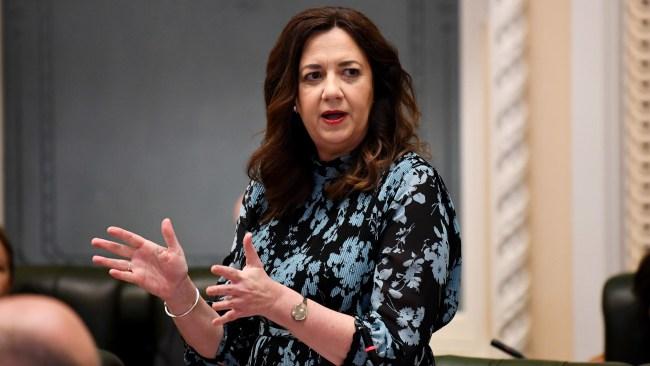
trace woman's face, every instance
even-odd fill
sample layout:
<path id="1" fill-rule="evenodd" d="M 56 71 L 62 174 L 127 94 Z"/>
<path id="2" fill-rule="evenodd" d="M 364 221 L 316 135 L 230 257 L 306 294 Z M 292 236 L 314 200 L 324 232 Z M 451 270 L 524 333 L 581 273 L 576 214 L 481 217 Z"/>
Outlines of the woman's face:
<path id="1" fill-rule="evenodd" d="M 0 245 L 0 296 L 4 295 L 8 293 L 10 289 L 10 276 L 9 261 L 8 254 L 4 246 L 5 245 Z"/>
<path id="2" fill-rule="evenodd" d="M 351 152 L 359 145 L 365 136 L 368 128 L 368 118 L 373 100 L 373 83 L 371 67 L 363 52 L 349 35 L 342 29 L 336 27 L 331 30 L 313 35 L 307 41 L 299 65 L 299 85 L 296 106 L 305 127 L 315 145 L 321 160 L 328 161 Z"/>

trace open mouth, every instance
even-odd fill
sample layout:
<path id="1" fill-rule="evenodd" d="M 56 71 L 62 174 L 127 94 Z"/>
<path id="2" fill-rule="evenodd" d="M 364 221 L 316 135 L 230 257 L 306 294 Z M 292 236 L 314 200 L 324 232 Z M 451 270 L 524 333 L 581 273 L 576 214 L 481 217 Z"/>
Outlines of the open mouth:
<path id="1" fill-rule="evenodd" d="M 342 121 L 347 114 L 347 113 L 340 111 L 327 111 L 323 113 L 322 112 L 321 116 L 326 122 L 331 123 L 337 123 Z"/>

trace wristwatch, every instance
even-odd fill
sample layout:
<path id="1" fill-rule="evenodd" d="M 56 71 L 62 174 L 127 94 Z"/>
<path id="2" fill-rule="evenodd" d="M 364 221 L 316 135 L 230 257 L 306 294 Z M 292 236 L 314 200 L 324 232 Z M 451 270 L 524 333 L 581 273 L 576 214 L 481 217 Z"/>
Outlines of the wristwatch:
<path id="1" fill-rule="evenodd" d="M 292 318 L 297 321 L 304 321 L 307 317 L 308 313 L 307 304 L 307 298 L 303 296 L 303 301 L 293 306 L 291 313 Z"/>

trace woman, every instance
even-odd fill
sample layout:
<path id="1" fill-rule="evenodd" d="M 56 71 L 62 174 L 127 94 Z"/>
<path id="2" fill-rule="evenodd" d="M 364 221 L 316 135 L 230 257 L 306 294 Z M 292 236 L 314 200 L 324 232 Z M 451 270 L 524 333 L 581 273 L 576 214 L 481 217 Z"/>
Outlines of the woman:
<path id="1" fill-rule="evenodd" d="M 13 283 L 14 275 L 13 252 L 12 248 L 2 227 L 0 227 L 0 296 L 7 295 L 11 290 Z"/>
<path id="2" fill-rule="evenodd" d="M 126 244 L 95 238 L 92 245 L 125 258 L 116 260 L 95 255 L 93 262 L 108 267 L 112 277 L 136 284 L 164 300 L 166 308 L 188 345 L 187 364 L 266 365 L 370 364 L 375 365 L 434 365 L 434 359 L 428 344 L 431 334 L 451 320 L 457 307 L 461 263 L 459 230 L 452 202 L 438 173 L 416 153 L 421 149 L 415 132 L 419 114 L 413 95 L 410 76 L 402 69 L 395 49 L 389 45 L 372 22 L 355 10 L 335 6 L 305 10 L 292 18 L 282 32 L 269 57 L 264 88 L 267 116 L 265 139 L 249 160 L 248 171 L 251 181 L 244 194 L 232 250 L 222 265 L 212 266 L 212 272 L 220 278 L 217 285 L 208 287 L 206 292 L 218 300 L 210 304 L 202 299 L 188 276 L 185 257 L 168 218 L 161 223 L 166 248 L 120 228 L 110 227 L 107 233 Z"/>

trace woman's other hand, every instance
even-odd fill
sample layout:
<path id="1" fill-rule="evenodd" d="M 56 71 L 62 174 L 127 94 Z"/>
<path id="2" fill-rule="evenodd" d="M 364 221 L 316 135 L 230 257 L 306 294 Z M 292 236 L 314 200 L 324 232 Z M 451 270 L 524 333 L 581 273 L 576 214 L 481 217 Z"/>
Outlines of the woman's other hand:
<path id="1" fill-rule="evenodd" d="M 229 283 L 207 287 L 206 291 L 209 296 L 222 296 L 223 300 L 213 303 L 212 308 L 217 311 L 228 310 L 225 314 L 211 321 L 215 325 L 221 325 L 239 318 L 257 315 L 265 315 L 264 311 L 272 308 L 282 290 L 282 285 L 274 281 L 268 276 L 252 242 L 252 234 L 249 232 L 244 235 L 243 246 L 246 259 L 246 264 L 241 271 L 228 266 L 216 265 L 212 266 L 211 272 L 228 280 Z"/>
<path id="2" fill-rule="evenodd" d="M 161 226 L 162 235 L 167 246 L 163 247 L 134 233 L 118 227 L 108 227 L 107 233 L 120 242 L 107 240 L 100 238 L 93 238 L 91 242 L 93 246 L 108 251 L 122 259 L 115 259 L 97 255 L 93 256 L 92 260 L 94 264 L 109 268 L 109 274 L 114 278 L 137 285 L 148 292 L 165 300 L 172 298 L 182 282 L 188 278 L 188 268 L 183 250 L 178 241 L 170 219 L 166 218 L 162 221 Z"/>

